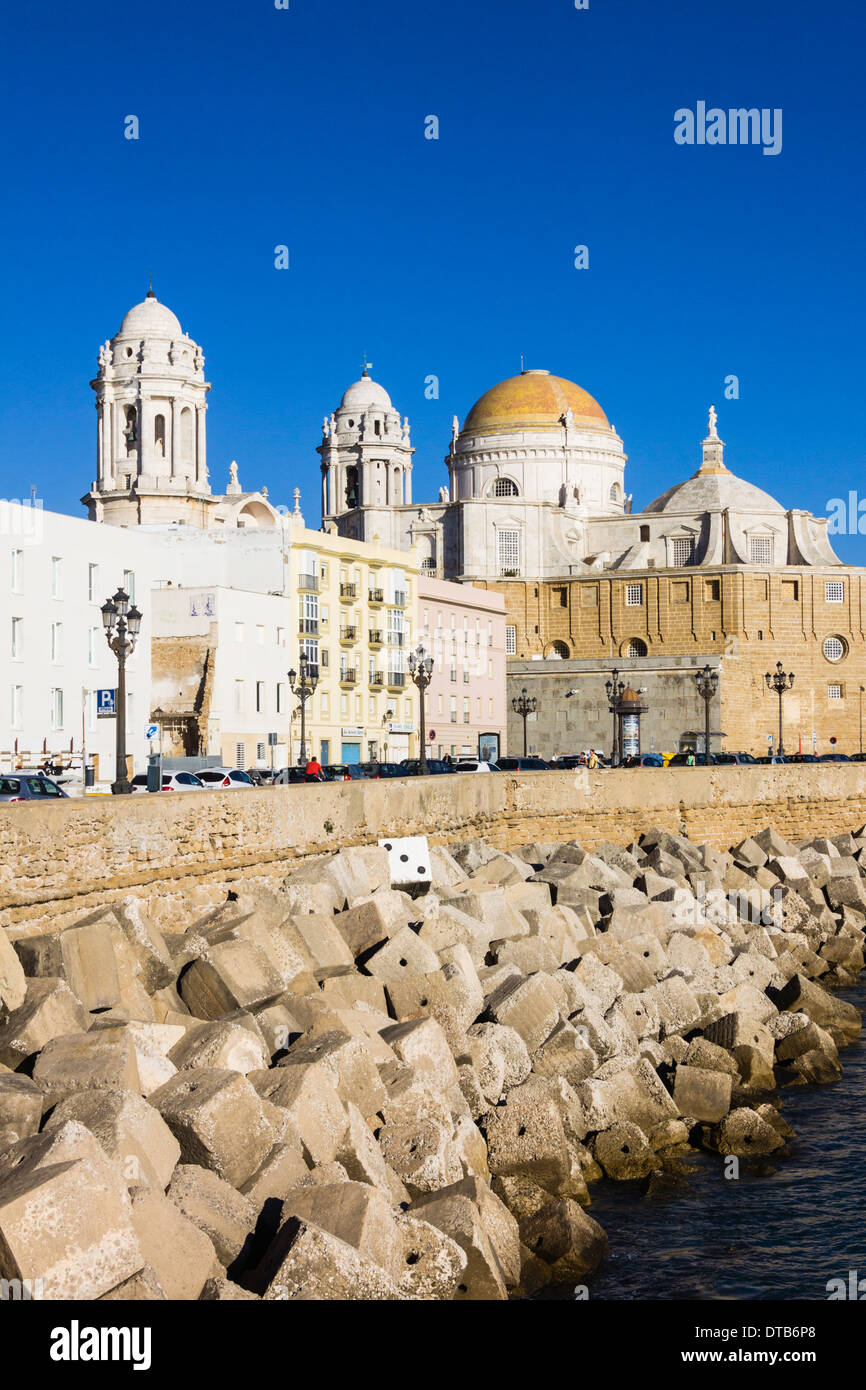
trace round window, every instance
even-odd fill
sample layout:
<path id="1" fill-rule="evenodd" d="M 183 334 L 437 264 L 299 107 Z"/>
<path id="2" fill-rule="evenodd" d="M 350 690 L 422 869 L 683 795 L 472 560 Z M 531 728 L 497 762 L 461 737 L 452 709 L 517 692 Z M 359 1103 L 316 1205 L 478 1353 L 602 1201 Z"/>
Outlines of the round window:
<path id="1" fill-rule="evenodd" d="M 825 639 L 823 646 L 823 652 L 826 658 L 832 662 L 838 662 L 846 655 L 847 647 L 845 640 L 838 636 L 832 636 Z"/>

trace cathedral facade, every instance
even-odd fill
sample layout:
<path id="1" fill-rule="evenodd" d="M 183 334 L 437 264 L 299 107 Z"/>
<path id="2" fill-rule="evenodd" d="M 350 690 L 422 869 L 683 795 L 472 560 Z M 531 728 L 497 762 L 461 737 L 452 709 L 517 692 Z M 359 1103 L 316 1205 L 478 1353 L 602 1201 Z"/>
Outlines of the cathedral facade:
<path id="1" fill-rule="evenodd" d="M 642 750 L 677 751 L 702 745 L 703 708 L 694 691 L 694 671 L 708 663 L 720 672 L 720 695 L 712 713 L 712 748 L 765 753 L 778 747 L 778 712 L 765 678 L 779 660 L 798 677 L 783 706 L 783 742 L 791 752 L 862 751 L 862 699 L 866 682 L 866 570 L 842 564 L 829 543 L 827 519 L 788 507 L 729 469 L 712 407 L 696 471 L 635 513 L 626 485 L 624 444 L 599 404 L 577 384 L 536 369 L 500 383 L 480 397 L 461 426 L 455 417 L 446 463 L 449 482 L 435 502 L 419 503 L 406 493 L 376 507 L 364 483 L 384 462 L 380 434 L 371 438 L 363 408 L 352 414 L 354 433 L 341 427 L 340 411 L 325 422 L 322 455 L 327 518 L 348 536 L 387 535 L 392 546 L 419 545 L 424 568 L 444 578 L 494 589 L 505 596 L 512 693 L 531 686 L 540 708 L 530 727 L 530 746 L 545 756 L 610 743 L 604 682 L 613 665 L 642 681 L 648 696 Z M 508 734 L 513 748 L 523 736 L 516 718 Z M 353 463 L 363 439 L 365 470 Z"/>

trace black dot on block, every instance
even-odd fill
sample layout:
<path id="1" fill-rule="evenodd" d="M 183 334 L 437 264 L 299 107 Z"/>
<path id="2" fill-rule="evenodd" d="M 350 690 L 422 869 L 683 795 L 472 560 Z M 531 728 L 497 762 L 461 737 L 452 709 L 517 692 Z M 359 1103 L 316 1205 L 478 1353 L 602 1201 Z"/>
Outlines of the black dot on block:
<path id="1" fill-rule="evenodd" d="M 386 843 L 384 847 L 389 853 L 392 849 L 392 845 L 390 843 Z"/>
<path id="2" fill-rule="evenodd" d="M 418 866 L 417 873 L 423 877 L 426 873 L 426 869 L 422 866 Z"/>
<path id="3" fill-rule="evenodd" d="M 408 862 L 409 855 L 404 854 L 400 854 L 400 862 L 404 863 Z"/>

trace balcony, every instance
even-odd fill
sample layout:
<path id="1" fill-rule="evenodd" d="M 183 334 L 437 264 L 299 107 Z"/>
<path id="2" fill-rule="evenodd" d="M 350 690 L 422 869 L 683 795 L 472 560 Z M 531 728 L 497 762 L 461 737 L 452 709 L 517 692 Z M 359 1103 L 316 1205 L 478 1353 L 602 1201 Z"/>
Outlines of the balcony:
<path id="1" fill-rule="evenodd" d="M 299 631 L 301 634 L 314 635 L 318 635 L 319 631 L 319 623 L 317 619 L 302 617 L 299 620 Z"/>
<path id="2" fill-rule="evenodd" d="M 382 589 L 374 588 L 369 589 L 368 598 L 370 604 L 381 605 L 384 601 L 384 593 Z"/>
<path id="3" fill-rule="evenodd" d="M 299 574 L 297 583 L 299 591 L 318 593 L 319 589 L 319 583 L 318 576 L 314 574 Z"/>
<path id="4" fill-rule="evenodd" d="M 356 685 L 358 676 L 357 670 L 344 668 L 340 670 L 340 684 L 346 686 Z"/>
<path id="5" fill-rule="evenodd" d="M 357 628 L 354 626 L 346 626 L 340 630 L 340 635 L 339 639 L 341 643 L 354 643 L 357 639 Z"/>
<path id="6" fill-rule="evenodd" d="M 357 595 L 357 586 L 353 583 L 340 583 L 340 598 L 344 601 L 350 601 L 356 599 Z"/>
<path id="7" fill-rule="evenodd" d="M 400 690 L 404 688 L 406 679 L 405 673 L 401 672 L 389 672 L 387 678 L 388 689 Z"/>
<path id="8" fill-rule="evenodd" d="M 369 645 L 375 647 L 381 647 L 383 644 L 383 634 L 381 630 L 370 629 L 368 632 Z"/>
<path id="9" fill-rule="evenodd" d="M 370 686 L 381 687 L 384 685 L 385 681 L 384 673 L 380 672 L 370 672 L 369 681 Z"/>

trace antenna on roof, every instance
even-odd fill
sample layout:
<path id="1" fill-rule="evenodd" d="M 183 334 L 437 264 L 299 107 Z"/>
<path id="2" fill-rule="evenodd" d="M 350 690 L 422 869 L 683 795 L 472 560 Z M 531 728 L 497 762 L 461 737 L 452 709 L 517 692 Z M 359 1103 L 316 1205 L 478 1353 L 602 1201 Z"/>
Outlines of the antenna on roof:
<path id="1" fill-rule="evenodd" d="M 148 270 L 147 274 L 148 278 L 148 288 L 146 297 L 151 298 L 156 298 L 152 286 L 152 271 Z"/>
<path id="2" fill-rule="evenodd" d="M 522 353 L 520 357 L 521 369 L 521 374 L 524 374 L 525 369 L 524 368 L 524 356 Z"/>
<path id="3" fill-rule="evenodd" d="M 366 352 L 364 352 L 362 358 L 362 377 L 369 377 L 369 371 L 373 364 L 368 361 L 366 356 Z"/>

